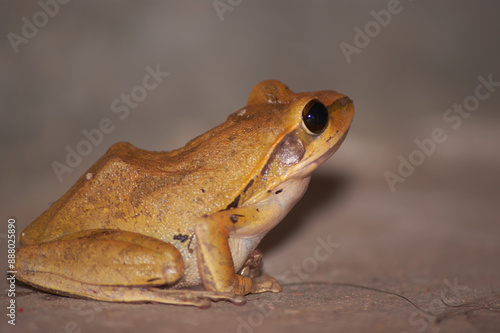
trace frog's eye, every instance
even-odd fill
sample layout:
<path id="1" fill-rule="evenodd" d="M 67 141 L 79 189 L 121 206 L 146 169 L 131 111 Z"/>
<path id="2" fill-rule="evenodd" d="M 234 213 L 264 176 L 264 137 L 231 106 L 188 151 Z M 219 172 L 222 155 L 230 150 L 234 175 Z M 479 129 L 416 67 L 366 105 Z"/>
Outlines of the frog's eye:
<path id="1" fill-rule="evenodd" d="M 322 103 L 317 100 L 313 100 L 307 104 L 303 111 L 302 117 L 303 123 L 307 130 L 314 134 L 318 135 L 327 127 L 329 118 L 328 111 L 326 107 Z"/>

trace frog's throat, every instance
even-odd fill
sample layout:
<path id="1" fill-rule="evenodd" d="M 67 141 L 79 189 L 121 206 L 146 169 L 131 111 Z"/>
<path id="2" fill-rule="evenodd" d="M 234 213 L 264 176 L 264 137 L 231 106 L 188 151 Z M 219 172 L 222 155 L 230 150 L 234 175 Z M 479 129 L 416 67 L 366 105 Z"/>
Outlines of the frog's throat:
<path id="1" fill-rule="evenodd" d="M 281 184 L 267 194 L 265 198 L 254 204 L 263 215 L 272 210 L 278 212 L 277 215 L 271 213 L 268 218 L 260 219 L 257 225 L 252 225 L 251 232 L 247 230 L 236 231 L 235 233 L 230 235 L 229 242 L 230 248 L 234 263 L 235 270 L 239 271 L 252 251 L 256 248 L 264 236 L 282 220 L 297 202 L 302 197 L 306 190 L 310 181 L 310 177 L 306 177 L 301 179 L 291 179 Z"/>

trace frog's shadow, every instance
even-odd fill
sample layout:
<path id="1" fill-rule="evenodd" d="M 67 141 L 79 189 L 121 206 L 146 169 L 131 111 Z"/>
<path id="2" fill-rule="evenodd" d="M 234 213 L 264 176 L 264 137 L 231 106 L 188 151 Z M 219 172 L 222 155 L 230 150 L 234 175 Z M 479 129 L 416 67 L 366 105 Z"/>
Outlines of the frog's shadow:
<path id="1" fill-rule="evenodd" d="M 264 254 L 281 242 L 286 242 L 286 238 L 294 234 L 299 227 L 308 220 L 308 215 L 323 206 L 328 202 L 335 201 L 334 199 L 342 194 L 346 190 L 350 180 L 344 175 L 328 173 L 313 173 L 308 189 L 302 198 L 283 220 L 263 238 L 258 247 Z"/>

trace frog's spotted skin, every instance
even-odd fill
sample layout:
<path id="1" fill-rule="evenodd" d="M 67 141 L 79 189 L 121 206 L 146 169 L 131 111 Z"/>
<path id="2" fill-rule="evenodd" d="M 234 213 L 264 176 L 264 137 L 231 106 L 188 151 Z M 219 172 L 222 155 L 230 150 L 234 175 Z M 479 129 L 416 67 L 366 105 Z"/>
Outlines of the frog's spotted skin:
<path id="1" fill-rule="evenodd" d="M 188 142 L 183 148 L 169 152 L 151 152 L 136 148 L 128 143 L 117 143 L 86 172 L 71 189 L 21 233 L 17 267 L 19 279 L 38 288 L 61 294 L 110 301 L 128 302 L 147 301 L 187 305 L 208 306 L 211 300 L 225 299 L 238 303 L 244 300 L 241 296 L 250 293 L 282 290 L 277 281 L 271 277 L 253 272 L 252 276 L 235 274 L 243 268 L 248 257 L 265 234 L 279 222 L 300 198 L 307 187 L 311 172 L 334 153 L 345 138 L 353 116 L 353 105 L 350 99 L 333 91 L 294 93 L 279 81 L 264 81 L 253 88 L 246 106 L 229 116 L 226 122 Z M 204 286 L 205 292 L 181 289 L 200 284 Z"/>

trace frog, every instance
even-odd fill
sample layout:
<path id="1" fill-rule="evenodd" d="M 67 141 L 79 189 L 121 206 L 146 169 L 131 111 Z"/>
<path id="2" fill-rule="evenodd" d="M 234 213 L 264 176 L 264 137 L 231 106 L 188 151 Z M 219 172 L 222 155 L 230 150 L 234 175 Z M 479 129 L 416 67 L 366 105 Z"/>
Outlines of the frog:
<path id="1" fill-rule="evenodd" d="M 282 287 L 276 279 L 262 272 L 261 254 L 256 247 L 264 236 L 281 221 L 306 191 L 313 171 L 335 153 L 346 137 L 354 115 L 354 107 L 351 98 L 332 90 L 295 93 L 278 80 L 265 80 L 252 89 L 246 106 L 229 115 L 226 121 L 189 141 L 184 147 L 170 151 L 151 151 L 140 149 L 127 142 L 116 143 L 81 176 L 72 187 L 20 233 L 20 244 L 17 250 L 17 279 L 35 288 L 58 295 L 112 302 L 139 303 L 144 302 L 207 307 L 215 301 L 223 300 L 238 304 L 245 304 L 245 295 L 267 292 L 282 292 Z"/>

